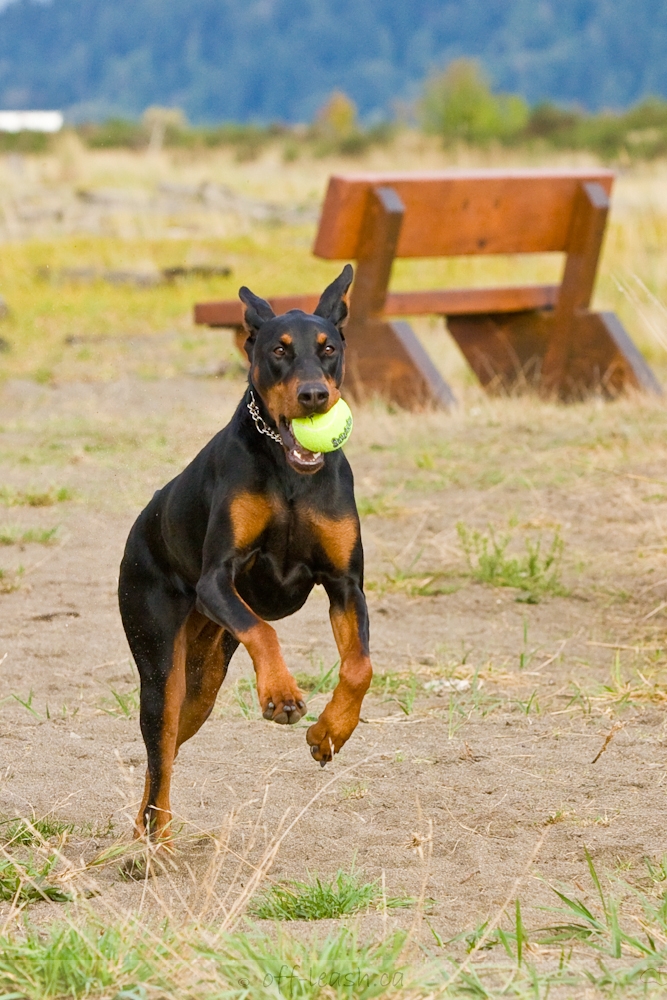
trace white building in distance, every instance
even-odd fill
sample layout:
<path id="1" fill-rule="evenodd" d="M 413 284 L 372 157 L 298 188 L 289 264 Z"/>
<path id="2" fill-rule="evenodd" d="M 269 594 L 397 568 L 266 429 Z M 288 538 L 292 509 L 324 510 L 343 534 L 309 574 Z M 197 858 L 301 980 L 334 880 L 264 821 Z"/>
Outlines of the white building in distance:
<path id="1" fill-rule="evenodd" d="M 62 128 L 64 121 L 61 111 L 54 111 L 50 110 L 42 111 L 33 110 L 25 111 L 0 110 L 0 132 L 13 133 L 24 131 L 52 133 L 58 132 Z"/>

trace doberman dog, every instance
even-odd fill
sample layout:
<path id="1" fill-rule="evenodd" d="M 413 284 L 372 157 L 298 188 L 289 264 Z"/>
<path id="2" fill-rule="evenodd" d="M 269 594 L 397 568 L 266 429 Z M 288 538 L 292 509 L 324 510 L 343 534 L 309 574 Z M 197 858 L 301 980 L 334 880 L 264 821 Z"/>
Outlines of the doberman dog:
<path id="1" fill-rule="evenodd" d="M 323 765 L 339 751 L 357 726 L 362 701 L 371 681 L 367 608 L 363 590 L 363 554 L 350 465 L 342 452 L 312 453 L 299 445 L 291 432 L 291 419 L 328 411 L 338 401 L 344 374 L 346 295 L 354 275 L 350 264 L 325 291 L 313 315 L 297 310 L 276 317 L 268 303 L 243 286 L 238 293 L 245 307 L 246 351 L 250 363 L 248 388 L 231 420 L 175 479 L 156 492 L 131 529 L 120 570 L 119 601 L 124 629 L 141 678 L 140 722 L 147 753 L 145 788 L 135 832 L 169 840 L 170 786 L 174 759 L 181 744 L 195 734 L 210 714 L 234 651 L 242 642 L 252 659 L 263 718 L 282 724 L 295 724 L 306 712 L 305 697 L 285 664 L 275 631 L 268 623 L 300 610 L 315 584 L 322 584 L 330 600 L 330 619 L 340 658 L 339 680 L 329 703 L 305 735 L 314 759 Z"/>

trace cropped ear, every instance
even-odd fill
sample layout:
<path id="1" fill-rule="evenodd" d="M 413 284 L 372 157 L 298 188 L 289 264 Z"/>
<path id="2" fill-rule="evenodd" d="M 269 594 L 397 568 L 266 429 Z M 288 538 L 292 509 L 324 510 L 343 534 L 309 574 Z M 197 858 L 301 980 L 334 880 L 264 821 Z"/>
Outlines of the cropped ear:
<path id="1" fill-rule="evenodd" d="M 267 301 L 257 296 L 249 290 L 246 286 L 242 286 L 239 290 L 239 297 L 245 306 L 244 315 L 244 324 L 250 336 L 254 336 L 257 332 L 263 323 L 275 318 L 275 314 Z"/>
<path id="2" fill-rule="evenodd" d="M 342 335 L 342 327 L 348 315 L 348 305 L 346 296 L 353 279 L 354 273 L 351 264 L 346 264 L 340 275 L 325 289 L 313 314 L 333 323 Z"/>
<path id="3" fill-rule="evenodd" d="M 239 289 L 239 297 L 245 306 L 244 313 L 244 325 L 248 335 L 244 345 L 244 349 L 249 360 L 252 364 L 252 351 L 257 332 L 263 323 L 275 318 L 275 314 L 267 301 L 255 295 L 245 285 Z"/>

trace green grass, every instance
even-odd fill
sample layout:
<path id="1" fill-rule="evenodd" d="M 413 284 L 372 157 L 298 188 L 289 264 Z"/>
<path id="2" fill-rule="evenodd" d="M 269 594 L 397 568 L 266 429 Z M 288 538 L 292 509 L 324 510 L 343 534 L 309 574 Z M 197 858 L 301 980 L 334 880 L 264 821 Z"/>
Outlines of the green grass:
<path id="1" fill-rule="evenodd" d="M 73 832 L 75 827 L 73 823 L 66 823 L 50 816 L 34 819 L 27 821 L 21 818 L 13 818 L 0 821 L 0 836 L 6 847 L 21 845 L 40 844 L 53 837 L 60 837 L 64 834 Z"/>
<path id="2" fill-rule="evenodd" d="M 359 800 L 365 797 L 368 791 L 368 786 L 362 782 L 358 782 L 347 785 L 341 786 L 339 794 L 342 799 L 353 800 Z"/>
<path id="3" fill-rule="evenodd" d="M 318 670 L 317 674 L 302 672 L 298 672 L 294 675 L 298 685 L 303 691 L 311 696 L 320 693 L 328 693 L 334 690 L 338 682 L 339 676 L 338 670 L 340 661 L 336 661 L 331 667 L 327 668 L 324 663 L 320 660 L 318 666 Z"/>
<path id="4" fill-rule="evenodd" d="M 27 529 L 23 530 L 19 528 L 9 527 L 0 527 L 0 545 L 4 545 L 8 546 L 17 544 L 21 545 L 35 543 L 35 544 L 50 545 L 56 541 L 56 537 L 58 530 L 58 526 L 47 529 Z"/>
<path id="5" fill-rule="evenodd" d="M 275 885 L 252 901 L 249 913 L 257 919 L 271 919 L 280 921 L 334 919 L 364 911 L 372 907 L 383 907 L 394 908 L 414 905 L 415 900 L 405 897 L 383 897 L 380 881 L 362 882 L 355 872 L 347 873 L 341 870 L 329 881 L 323 881 L 314 875 L 309 882 L 294 881 Z"/>
<path id="6" fill-rule="evenodd" d="M 12 592 L 19 589 L 21 584 L 21 577 L 23 573 L 23 568 L 20 566 L 18 570 L 13 572 L 0 568 L 0 594 Z"/>
<path id="7" fill-rule="evenodd" d="M 356 496 L 356 503 L 359 516 L 362 518 L 370 516 L 391 517 L 398 517 L 405 513 L 405 509 L 395 502 L 396 490 L 391 494 L 379 494 L 370 497 L 360 496 Z"/>
<path id="8" fill-rule="evenodd" d="M 258 719 L 262 717 L 261 707 L 259 703 L 257 692 L 256 682 L 254 677 L 242 677 L 237 680 L 232 689 L 232 693 L 234 702 L 244 719 Z"/>
<path id="9" fill-rule="evenodd" d="M 330 896 L 343 897 L 350 877 L 340 872 L 332 882 L 288 883 L 257 898 L 255 910 L 271 896 L 270 912 L 259 914 L 277 922 L 268 934 L 246 919 L 244 929 L 226 933 L 197 921 L 152 921 L 148 916 L 106 920 L 73 912 L 66 921 L 33 926 L 28 920 L 0 936 L 0 996 L 5 1000 L 149 1000 L 153 997 L 188 1000 L 368 1000 L 391 995 L 408 1000 L 453 1000 L 457 998 L 544 1000 L 548 997 L 637 1000 L 660 1000 L 667 984 L 667 861 L 646 860 L 646 875 L 639 873 L 633 882 L 599 872 L 586 848 L 587 885 L 575 893 L 565 886 L 552 886 L 553 906 L 543 908 L 546 920 L 528 919 L 520 898 L 453 936 L 444 938 L 437 917 L 429 916 L 430 944 L 412 939 L 404 931 L 384 932 L 375 928 L 363 940 L 356 923 L 335 928 L 328 936 L 291 934 L 280 924 L 286 920 L 349 915 L 354 909 L 333 915 Z M 364 908 L 385 905 L 377 883 L 353 883 L 352 901 Z M 396 906 L 416 902 L 399 897 Z M 15 887 L 22 892 L 21 873 Z"/>
<path id="10" fill-rule="evenodd" d="M 380 580 L 368 580 L 366 589 L 375 591 L 381 594 L 388 592 L 400 592 L 412 597 L 417 596 L 428 597 L 454 593 L 459 589 L 460 583 L 450 580 L 450 574 L 440 571 L 431 571 L 417 567 L 423 555 L 421 549 L 406 566 L 402 567 L 392 560 L 392 569 L 384 574 Z"/>
<path id="11" fill-rule="evenodd" d="M 564 543 L 557 529 L 544 552 L 541 534 L 535 541 L 524 538 L 524 551 L 515 556 L 508 555 L 507 550 L 512 540 L 510 535 L 497 535 L 492 527 L 485 533 L 467 527 L 462 521 L 457 526 L 458 539 L 466 559 L 471 578 L 498 587 L 512 587 L 525 592 L 526 596 L 516 599 L 530 603 L 537 603 L 542 595 L 564 594 L 565 590 L 560 579 L 560 572 Z"/>
<path id="12" fill-rule="evenodd" d="M 405 935 L 399 932 L 372 943 L 361 943 L 355 931 L 343 927 L 327 937 L 299 940 L 281 933 L 269 936 L 252 927 L 247 933 L 221 934 L 214 928 L 185 930 L 164 926 L 157 929 L 145 921 L 105 924 L 93 920 L 82 926 L 54 925 L 45 931 L 29 927 L 20 935 L 0 937 L 0 986 L 4 1000 L 55 1000 L 93 997 L 132 1000 L 177 998 L 181 1000 L 259 1000 L 268 997 L 339 1000 L 368 1000 L 422 987 L 425 996 L 428 981 L 436 978 L 418 969 L 410 969 L 404 956 Z"/>
<path id="13" fill-rule="evenodd" d="M 371 683 L 371 691 L 384 697 L 384 700 L 393 700 L 407 716 L 412 713 L 415 699 L 418 692 L 423 689 L 423 684 L 417 676 L 411 672 L 389 671 L 374 673 Z"/>
<path id="14" fill-rule="evenodd" d="M 22 861 L 7 857 L 0 857 L 0 900 L 24 903 L 49 899 L 55 902 L 66 902 L 73 898 L 71 893 L 54 884 L 49 880 L 58 861 L 56 853 L 44 859 L 33 860 L 32 858 Z"/>
<path id="15" fill-rule="evenodd" d="M 73 499 L 73 492 L 68 487 L 52 487 L 46 490 L 17 490 L 6 487 L 0 487 L 0 504 L 7 506 L 19 506 L 42 507 L 50 506 Z"/>
<path id="16" fill-rule="evenodd" d="M 100 703 L 99 707 L 101 711 L 109 715 L 130 719 L 135 717 L 139 709 L 140 700 L 139 687 L 135 686 L 130 691 L 120 693 L 110 686 L 111 697 L 104 697 Z"/>

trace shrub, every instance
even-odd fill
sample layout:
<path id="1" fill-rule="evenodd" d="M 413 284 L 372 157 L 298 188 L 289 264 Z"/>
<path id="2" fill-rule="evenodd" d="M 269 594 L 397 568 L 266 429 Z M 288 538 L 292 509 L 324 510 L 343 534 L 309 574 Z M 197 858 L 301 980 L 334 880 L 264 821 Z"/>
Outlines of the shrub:
<path id="1" fill-rule="evenodd" d="M 482 145 L 494 140 L 505 142 L 515 139 L 525 127 L 529 118 L 528 105 L 521 96 L 508 94 L 494 94 L 484 73 L 476 60 L 459 59 L 452 62 L 444 72 L 434 75 L 427 80 L 421 105 L 422 120 L 426 131 L 441 136 L 446 144 L 459 140 Z"/>

